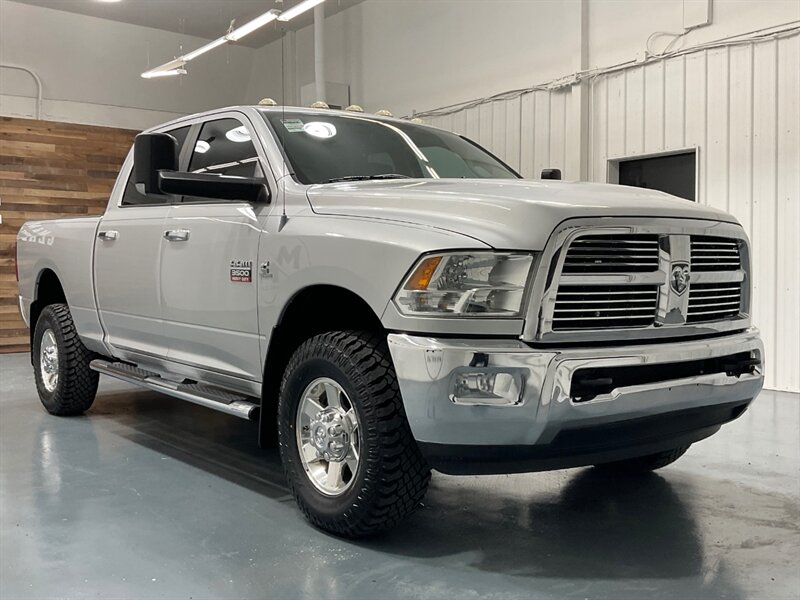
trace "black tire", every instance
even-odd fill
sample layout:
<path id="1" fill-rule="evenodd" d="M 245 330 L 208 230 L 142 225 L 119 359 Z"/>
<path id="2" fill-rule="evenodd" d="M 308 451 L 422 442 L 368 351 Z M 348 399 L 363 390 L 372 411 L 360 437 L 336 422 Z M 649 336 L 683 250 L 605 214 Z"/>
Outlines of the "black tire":
<path id="1" fill-rule="evenodd" d="M 88 367 L 94 356 L 82 343 L 75 329 L 70 312 L 66 304 L 51 304 L 43 309 L 35 326 L 32 350 L 33 363 L 37 390 L 42 404 L 49 413 L 60 416 L 69 416 L 81 414 L 90 408 L 94 400 L 98 386 L 99 374 Z M 58 353 L 57 382 L 53 390 L 48 390 L 44 382 L 40 358 L 40 354 L 43 336 L 49 330 L 53 332 Z"/>
<path id="2" fill-rule="evenodd" d="M 385 337 L 374 333 L 343 331 L 322 334 L 309 339 L 300 346 L 289 362 L 282 380 L 278 412 L 278 429 L 280 453 L 289 486 L 301 510 L 313 525 L 342 537 L 355 538 L 373 535 L 391 528 L 419 507 L 430 480 L 430 471 L 410 431 Z M 325 495 L 313 485 L 301 462 L 296 435 L 296 419 L 302 394 L 312 381 L 321 377 L 333 379 L 343 388 L 358 416 L 361 434 L 360 462 L 349 488 L 337 496 Z"/>
<path id="3" fill-rule="evenodd" d="M 656 470 L 666 466 L 674 462 L 686 453 L 690 446 L 684 446 L 662 452 L 630 459 L 596 465 L 597 468 L 603 471 L 625 473 L 641 473 Z"/>

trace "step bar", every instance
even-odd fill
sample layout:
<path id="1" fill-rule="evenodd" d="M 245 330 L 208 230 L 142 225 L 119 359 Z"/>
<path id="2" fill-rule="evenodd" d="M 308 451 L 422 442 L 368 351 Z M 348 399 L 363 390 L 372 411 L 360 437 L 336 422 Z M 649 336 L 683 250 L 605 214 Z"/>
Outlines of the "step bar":
<path id="1" fill-rule="evenodd" d="M 126 363 L 114 363 L 100 359 L 94 359 L 90 364 L 91 369 L 105 375 L 139 386 L 166 394 L 176 398 L 244 419 L 253 421 L 258 419 L 259 405 L 250 401 L 247 397 L 202 384 L 173 381 L 164 378 L 157 374 Z"/>

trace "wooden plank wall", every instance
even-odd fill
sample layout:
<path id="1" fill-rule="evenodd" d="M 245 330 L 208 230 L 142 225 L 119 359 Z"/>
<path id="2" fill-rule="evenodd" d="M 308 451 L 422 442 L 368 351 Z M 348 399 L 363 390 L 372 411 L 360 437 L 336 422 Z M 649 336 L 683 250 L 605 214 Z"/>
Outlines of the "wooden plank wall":
<path id="1" fill-rule="evenodd" d="M 0 121 L 0 266 L 0 353 L 28 351 L 29 335 L 18 311 L 15 269 L 15 239 L 20 226 L 27 220 L 98 214 L 103 212 L 118 171 L 137 131 L 36 120 L 2 117 Z"/>

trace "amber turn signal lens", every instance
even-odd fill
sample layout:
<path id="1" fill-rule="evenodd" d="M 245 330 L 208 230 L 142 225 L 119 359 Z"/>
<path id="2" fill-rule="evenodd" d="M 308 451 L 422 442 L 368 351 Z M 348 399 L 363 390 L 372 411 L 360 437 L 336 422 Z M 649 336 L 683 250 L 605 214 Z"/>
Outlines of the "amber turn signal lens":
<path id="1" fill-rule="evenodd" d="M 423 260 L 408 279 L 404 288 L 408 290 L 426 290 L 430 282 L 437 267 L 442 260 L 442 256 L 432 256 Z"/>

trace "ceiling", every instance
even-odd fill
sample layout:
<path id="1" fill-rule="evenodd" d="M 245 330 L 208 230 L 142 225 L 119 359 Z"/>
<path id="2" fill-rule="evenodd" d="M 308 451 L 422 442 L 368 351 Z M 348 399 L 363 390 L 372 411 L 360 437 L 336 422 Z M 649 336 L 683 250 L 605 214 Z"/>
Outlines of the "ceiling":
<path id="1" fill-rule="evenodd" d="M 201 0 L 123 0 L 116 2 L 105 2 L 97 0 L 14 0 L 21 3 L 80 14 L 210 39 L 218 38 L 226 32 L 233 18 L 240 25 L 273 8 L 286 10 L 301 0 Z M 251 34 L 242 40 L 242 45 L 258 48 L 280 37 L 282 27 L 288 26 L 292 29 L 299 29 L 313 22 L 313 10 L 293 19 L 290 23 L 272 24 Z M 363 0 L 327 0 L 324 4 L 327 17 Z"/>

